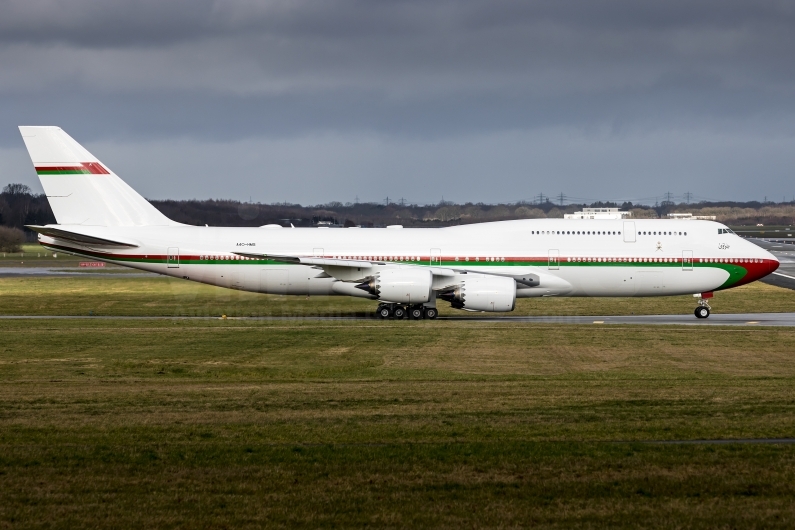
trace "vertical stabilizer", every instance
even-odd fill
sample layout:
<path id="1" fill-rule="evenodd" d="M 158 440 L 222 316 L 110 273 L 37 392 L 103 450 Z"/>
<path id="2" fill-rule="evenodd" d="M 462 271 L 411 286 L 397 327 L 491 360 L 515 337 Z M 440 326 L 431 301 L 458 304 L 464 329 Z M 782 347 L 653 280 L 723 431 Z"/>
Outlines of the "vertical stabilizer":
<path id="1" fill-rule="evenodd" d="M 19 126 L 20 131 L 54 214 L 59 224 L 70 224 L 109 226 L 144 226 L 177 224 L 172 222 L 78 143 L 58 127 Z"/>

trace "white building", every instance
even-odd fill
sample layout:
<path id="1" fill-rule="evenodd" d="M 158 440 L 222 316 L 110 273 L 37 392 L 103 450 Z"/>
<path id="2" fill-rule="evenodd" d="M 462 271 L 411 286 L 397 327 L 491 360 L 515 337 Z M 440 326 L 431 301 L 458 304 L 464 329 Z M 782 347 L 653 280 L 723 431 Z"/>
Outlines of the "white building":
<path id="1" fill-rule="evenodd" d="M 699 216 L 695 216 L 690 213 L 667 213 L 668 218 L 682 220 L 712 220 L 712 221 L 716 220 L 716 216 L 711 216 L 705 215 Z"/>
<path id="2" fill-rule="evenodd" d="M 631 212 L 626 211 L 622 211 L 618 208 L 583 208 L 583 210 L 572 214 L 565 214 L 564 219 L 623 219 L 631 217 Z"/>

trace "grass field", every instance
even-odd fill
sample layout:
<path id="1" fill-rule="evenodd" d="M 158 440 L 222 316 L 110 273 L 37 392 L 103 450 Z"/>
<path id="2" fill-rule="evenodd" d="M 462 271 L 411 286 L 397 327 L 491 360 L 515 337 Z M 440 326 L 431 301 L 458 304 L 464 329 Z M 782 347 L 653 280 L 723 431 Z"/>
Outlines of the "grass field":
<path id="1" fill-rule="evenodd" d="M 473 322 L 300 321 L 302 320 L 0 320 L 0 528 L 151 527 L 441 527 L 792 528 L 795 524 L 795 444 L 663 444 L 659 441 L 795 437 L 795 329 L 537 325 Z M 372 311 L 373 303 L 341 298 L 288 298 L 230 291 L 164 278 L 0 278 L 0 310 L 6 314 L 204 315 L 235 314 L 349 314 Z M 668 299 L 562 299 L 523 301 L 516 309 L 527 314 L 605 314 L 691 312 L 692 297 Z M 759 283 L 715 295 L 717 311 L 795 310 L 795 293 Z"/>

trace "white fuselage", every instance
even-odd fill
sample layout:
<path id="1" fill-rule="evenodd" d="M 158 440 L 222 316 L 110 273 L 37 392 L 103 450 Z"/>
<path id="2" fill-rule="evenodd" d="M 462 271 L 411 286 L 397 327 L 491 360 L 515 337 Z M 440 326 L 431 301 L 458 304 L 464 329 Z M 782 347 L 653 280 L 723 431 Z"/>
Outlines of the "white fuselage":
<path id="1" fill-rule="evenodd" d="M 236 228 L 181 226 L 123 227 L 79 226 L 79 232 L 103 238 L 134 242 L 138 248 L 106 249 L 40 236 L 40 243 L 55 250 L 69 252 L 148 271 L 229 288 L 268 293 L 299 295 L 346 295 L 375 298 L 354 285 L 380 269 L 400 267 L 429 267 L 444 274 L 434 274 L 434 288 L 439 290 L 465 276 L 470 278 L 482 274 L 512 277 L 517 280 L 516 297 L 559 296 L 655 296 L 703 293 L 747 283 L 774 271 L 779 262 L 770 253 L 728 231 L 725 226 L 716 222 L 684 220 L 583 220 L 541 219 L 497 222 L 438 228 Z M 367 266 L 345 269 L 300 265 L 254 257 L 258 254 L 270 256 L 301 256 L 370 262 Z"/>

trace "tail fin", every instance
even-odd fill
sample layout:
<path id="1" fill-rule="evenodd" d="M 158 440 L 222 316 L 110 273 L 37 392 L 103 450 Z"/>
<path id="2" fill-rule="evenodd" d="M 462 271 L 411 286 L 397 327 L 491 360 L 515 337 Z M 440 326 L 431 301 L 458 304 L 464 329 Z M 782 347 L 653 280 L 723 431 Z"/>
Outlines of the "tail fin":
<path id="1" fill-rule="evenodd" d="M 54 214 L 59 224 L 71 224 L 110 226 L 144 226 L 177 224 L 171 221 L 61 129 L 57 127 L 43 127 L 19 126 L 20 131 Z"/>

